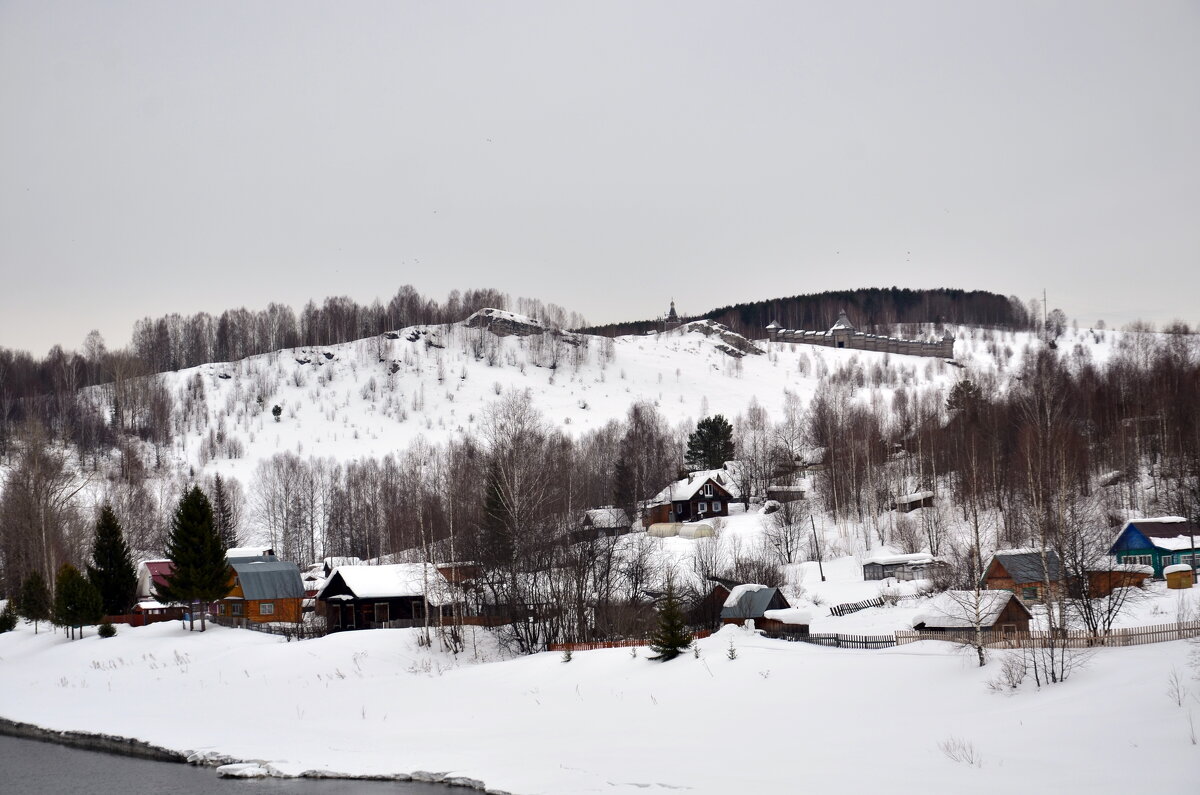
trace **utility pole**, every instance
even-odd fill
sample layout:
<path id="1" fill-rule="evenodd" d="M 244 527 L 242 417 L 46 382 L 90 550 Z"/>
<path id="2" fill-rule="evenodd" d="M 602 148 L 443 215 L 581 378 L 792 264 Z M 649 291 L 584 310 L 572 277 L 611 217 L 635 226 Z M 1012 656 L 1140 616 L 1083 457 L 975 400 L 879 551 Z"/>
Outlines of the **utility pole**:
<path id="1" fill-rule="evenodd" d="M 814 548 L 815 547 L 819 569 L 822 583 L 826 581 L 826 578 L 823 572 L 823 563 L 814 518 L 810 512 L 810 522 L 812 525 Z"/>

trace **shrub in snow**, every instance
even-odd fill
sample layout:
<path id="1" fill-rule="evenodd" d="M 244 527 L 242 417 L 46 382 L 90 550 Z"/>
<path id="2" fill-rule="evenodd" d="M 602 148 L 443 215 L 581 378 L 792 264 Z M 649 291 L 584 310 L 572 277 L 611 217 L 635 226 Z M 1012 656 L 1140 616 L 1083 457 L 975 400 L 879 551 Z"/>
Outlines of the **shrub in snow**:
<path id="1" fill-rule="evenodd" d="M 104 622 L 99 625 L 98 632 L 99 637 L 104 638 L 109 638 L 114 637 L 117 633 L 114 625 L 110 622 Z"/>
<path id="2" fill-rule="evenodd" d="M 735 660 L 738 655 L 732 638 L 730 638 L 729 646 L 726 652 L 727 658 L 731 660 Z"/>
<path id="3" fill-rule="evenodd" d="M 17 618 L 18 618 L 13 600 L 9 600 L 4 609 L 0 614 L 0 634 L 14 630 L 17 624 Z"/>
<path id="4" fill-rule="evenodd" d="M 563 651 L 562 660 L 563 663 L 567 663 L 571 662 L 573 658 L 571 649 L 568 648 Z"/>
<path id="5" fill-rule="evenodd" d="M 276 404 L 272 410 L 272 414 L 276 422 L 280 422 L 283 409 L 280 405 Z"/>

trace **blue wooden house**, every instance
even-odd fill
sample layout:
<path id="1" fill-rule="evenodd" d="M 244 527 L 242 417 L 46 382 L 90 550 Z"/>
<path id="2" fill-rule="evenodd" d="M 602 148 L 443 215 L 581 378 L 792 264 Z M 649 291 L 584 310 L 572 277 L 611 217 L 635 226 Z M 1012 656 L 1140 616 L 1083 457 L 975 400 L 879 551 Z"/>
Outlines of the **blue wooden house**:
<path id="1" fill-rule="evenodd" d="M 1130 520 L 1126 523 L 1111 547 L 1110 554 L 1115 555 L 1118 562 L 1152 566 L 1155 578 L 1163 578 L 1163 567 L 1177 564 L 1190 564 L 1195 568 L 1200 562 L 1200 528 L 1196 524 L 1181 517 L 1160 517 Z"/>

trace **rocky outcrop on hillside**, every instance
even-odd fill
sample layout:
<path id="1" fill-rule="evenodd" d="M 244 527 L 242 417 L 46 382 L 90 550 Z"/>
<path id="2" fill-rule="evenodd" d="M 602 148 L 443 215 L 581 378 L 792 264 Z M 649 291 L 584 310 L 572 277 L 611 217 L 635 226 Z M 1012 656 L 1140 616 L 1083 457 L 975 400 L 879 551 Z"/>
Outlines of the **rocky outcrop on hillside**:
<path id="1" fill-rule="evenodd" d="M 747 355 L 761 354 L 764 352 L 742 335 L 732 331 L 724 325 L 711 320 L 701 320 L 682 325 L 679 329 L 679 333 L 698 333 L 717 340 L 715 347 L 722 352 L 734 358 L 741 358 Z"/>
<path id="2" fill-rule="evenodd" d="M 548 326 L 536 319 L 498 309 L 486 308 L 474 313 L 465 320 L 463 325 L 469 328 L 484 328 L 499 337 L 514 336 L 523 337 L 549 333 L 561 337 L 564 342 L 573 345 L 579 344 L 580 340 L 579 335 L 569 332 L 563 332 Z"/>

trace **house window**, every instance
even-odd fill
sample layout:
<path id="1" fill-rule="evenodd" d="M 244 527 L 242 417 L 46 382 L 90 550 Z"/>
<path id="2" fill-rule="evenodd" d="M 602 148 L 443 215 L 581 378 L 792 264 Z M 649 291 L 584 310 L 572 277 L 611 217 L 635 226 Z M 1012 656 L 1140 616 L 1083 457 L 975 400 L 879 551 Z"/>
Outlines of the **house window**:
<path id="1" fill-rule="evenodd" d="M 375 603 L 374 609 L 375 611 L 375 621 L 378 623 L 385 623 L 389 621 L 389 604 L 385 602 L 383 603 Z"/>
<path id="2" fill-rule="evenodd" d="M 718 501 L 713 501 L 711 504 L 711 510 L 713 513 L 717 513 L 721 512 L 721 503 Z"/>
<path id="3" fill-rule="evenodd" d="M 241 616 L 243 613 L 243 603 L 239 602 L 233 602 L 231 605 L 231 615 L 236 616 Z"/>
<path id="4" fill-rule="evenodd" d="M 1152 566 L 1153 564 L 1153 555 L 1133 555 L 1124 557 L 1124 562 L 1134 564 Z"/>
<path id="5" fill-rule="evenodd" d="M 222 616 L 225 615 L 225 603 L 218 603 L 218 615 Z"/>
<path id="6" fill-rule="evenodd" d="M 698 513 L 704 514 L 703 513 L 707 512 L 707 502 L 702 501 L 698 503 Z"/>
<path id="7" fill-rule="evenodd" d="M 264 602 L 260 603 L 259 610 L 260 615 L 273 615 L 275 612 L 275 606 L 273 602 Z"/>
<path id="8" fill-rule="evenodd" d="M 1022 599 L 1029 601 L 1038 601 L 1039 591 L 1038 587 L 1034 586 L 1035 587 L 1022 587 Z"/>
<path id="9" fill-rule="evenodd" d="M 701 495 L 708 497 L 713 497 L 713 490 L 712 484 L 705 484 L 701 490 Z"/>

